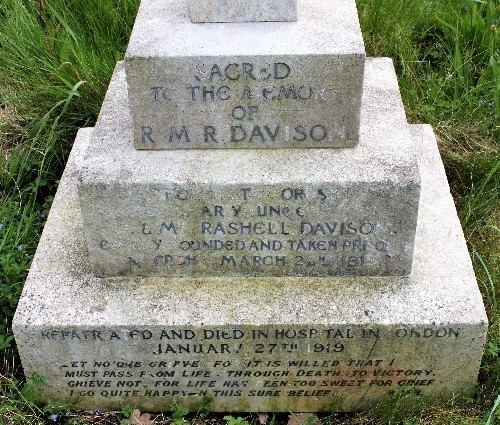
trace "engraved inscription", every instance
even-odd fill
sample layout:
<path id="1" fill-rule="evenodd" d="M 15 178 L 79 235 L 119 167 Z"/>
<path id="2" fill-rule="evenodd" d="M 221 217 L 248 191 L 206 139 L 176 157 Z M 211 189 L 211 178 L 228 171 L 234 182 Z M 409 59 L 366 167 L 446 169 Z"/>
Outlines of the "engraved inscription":
<path id="1" fill-rule="evenodd" d="M 370 275 L 395 274 L 390 269 L 405 261 L 406 240 L 401 236 L 407 233 L 409 240 L 413 235 L 412 229 L 401 220 L 395 222 L 390 214 L 393 209 L 389 203 L 376 210 L 349 207 L 345 200 L 356 198 L 355 190 L 330 187 L 295 187 L 281 186 L 269 187 L 261 186 L 212 188 L 156 187 L 147 190 L 147 195 L 138 192 L 145 215 L 141 218 L 127 216 L 128 226 L 111 224 L 100 231 L 96 246 L 104 259 L 111 258 L 120 273 L 171 276 L 195 276 L 199 275 L 226 276 L 297 276 Z M 374 192 L 368 196 L 379 197 L 378 193 Z M 367 203 L 372 202 L 364 193 Z"/>
<path id="2" fill-rule="evenodd" d="M 162 73 L 151 81 L 148 85 L 136 83 L 137 96 L 141 98 L 141 109 L 134 111 L 136 146 L 140 148 L 157 149 L 216 148 L 220 147 L 239 148 L 328 147 L 346 145 L 357 142 L 358 108 L 352 100 L 342 98 L 344 90 L 332 77 L 325 80 L 324 69 L 336 72 L 335 65 L 331 70 L 314 62 L 297 64 L 285 58 L 277 58 L 273 61 L 266 62 L 256 58 L 239 61 L 197 62 L 184 65 L 178 63 L 169 65 L 175 78 L 165 78 Z M 354 108 L 355 112 L 349 115 L 346 108 L 339 109 L 339 103 Z"/>
<path id="3" fill-rule="evenodd" d="M 414 394 L 423 395 L 446 382 L 446 374 L 439 362 L 422 364 L 412 349 L 389 352 L 383 347 L 401 344 L 406 347 L 435 347 L 440 344 L 464 343 L 463 331 L 456 327 L 405 327 L 384 328 L 343 325 L 339 326 L 283 326 L 190 328 L 190 327 L 90 330 L 74 329 L 47 329 L 40 331 L 39 342 L 48 348 L 69 343 L 81 345 L 78 357 L 66 359 L 59 365 L 57 378 L 67 397 L 74 400 L 82 397 L 99 398 L 127 398 L 162 397 L 171 402 L 190 402 L 208 396 L 217 403 L 223 399 L 235 397 L 249 399 L 256 397 L 260 399 L 259 403 L 266 403 L 278 398 L 294 398 L 294 406 L 306 405 L 313 397 L 321 405 L 327 405 L 333 396 L 352 401 L 364 397 L 380 396 L 392 391 L 409 390 Z M 92 357 L 96 353 L 103 353 L 102 349 L 91 350 L 106 344 L 108 354 L 98 358 Z M 125 348 L 128 355 L 126 359 L 112 355 Z"/>

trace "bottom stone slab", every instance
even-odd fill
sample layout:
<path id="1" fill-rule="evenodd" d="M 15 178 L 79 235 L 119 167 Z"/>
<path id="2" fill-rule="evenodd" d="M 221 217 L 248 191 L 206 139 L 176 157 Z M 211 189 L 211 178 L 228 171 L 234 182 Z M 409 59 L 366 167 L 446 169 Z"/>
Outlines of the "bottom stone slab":
<path id="1" fill-rule="evenodd" d="M 213 411 L 348 411 L 365 408 L 393 391 L 409 391 L 428 397 L 446 397 L 475 386 L 487 330 L 487 319 L 431 128 L 427 126 L 410 126 L 418 151 L 423 183 L 412 273 L 408 278 L 214 278 L 210 279 L 118 278 L 99 279 L 92 275 L 85 245 L 76 189 L 76 167 L 84 153 L 93 129 L 80 131 L 43 234 L 13 322 L 15 336 L 26 374 L 44 376 L 45 384 L 40 389 L 40 400 L 69 400 L 82 409 L 118 409 L 129 404 L 144 411 L 165 411 L 175 402 L 194 405 L 209 396 Z"/>

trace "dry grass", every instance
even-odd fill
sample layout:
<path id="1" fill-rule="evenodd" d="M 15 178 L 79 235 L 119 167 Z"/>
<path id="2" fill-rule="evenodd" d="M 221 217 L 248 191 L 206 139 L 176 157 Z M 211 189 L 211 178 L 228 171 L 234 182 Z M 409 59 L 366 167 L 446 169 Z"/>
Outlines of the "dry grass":
<path id="1" fill-rule="evenodd" d="M 25 121 L 13 105 L 7 105 L 9 104 L 0 106 L 0 153 L 3 159 L 8 160 L 13 150 L 21 143 L 22 139 L 23 129 L 25 125 Z"/>

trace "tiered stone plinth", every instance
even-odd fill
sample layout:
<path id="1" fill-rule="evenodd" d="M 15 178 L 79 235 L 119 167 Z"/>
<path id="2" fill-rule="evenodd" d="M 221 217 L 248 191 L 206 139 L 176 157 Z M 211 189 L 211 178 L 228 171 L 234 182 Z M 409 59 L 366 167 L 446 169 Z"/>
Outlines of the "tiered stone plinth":
<path id="1" fill-rule="evenodd" d="M 79 133 L 44 230 L 12 325 L 26 375 L 42 374 L 45 383 L 38 388 L 40 401 L 66 400 L 83 409 L 119 409 L 129 404 L 144 411 L 168 410 L 176 402 L 193 407 L 210 399 L 213 411 L 349 411 L 365 408 L 398 391 L 431 399 L 446 398 L 475 386 L 487 330 L 487 319 L 431 127 L 407 125 L 392 62 L 387 59 L 366 59 L 353 0 L 317 1 L 232 0 L 191 3 L 191 18 L 187 0 L 143 0 L 125 59 L 115 71 L 96 127 Z M 251 20 L 281 22 L 233 22 Z"/>
<path id="2" fill-rule="evenodd" d="M 212 409 L 218 411 L 291 411 L 354 410 L 366 407 L 393 391 L 410 391 L 430 398 L 450 396 L 475 385 L 487 328 L 487 320 L 431 128 L 427 126 L 410 126 L 422 179 L 421 198 L 411 273 L 408 277 L 369 277 L 161 278 L 123 277 L 102 279 L 94 276 L 89 258 L 77 191 L 79 168 L 91 154 L 95 129 L 80 131 L 43 234 L 13 323 L 14 331 L 26 374 L 37 373 L 45 377 L 41 399 L 69 399 L 82 409 L 118 409 L 127 404 L 148 411 L 167 410 L 174 402 L 194 405 L 206 396 L 213 397 Z M 110 87 L 123 85 L 124 75 L 120 66 Z M 114 111 L 126 121 L 130 119 L 120 106 Z M 108 142 L 114 145 L 122 137 L 120 133 Z"/>

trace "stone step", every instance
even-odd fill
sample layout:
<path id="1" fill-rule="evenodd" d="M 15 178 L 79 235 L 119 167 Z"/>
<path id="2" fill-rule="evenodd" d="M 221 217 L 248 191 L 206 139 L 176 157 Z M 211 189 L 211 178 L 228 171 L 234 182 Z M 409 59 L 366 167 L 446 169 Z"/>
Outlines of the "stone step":
<path id="1" fill-rule="evenodd" d="M 168 411 L 175 402 L 193 407 L 205 397 L 212 397 L 211 410 L 229 412 L 265 412 L 352 411 L 371 406 L 392 393 L 421 395 L 426 400 L 451 397 L 475 386 L 487 330 L 487 319 L 431 127 L 411 126 L 422 176 L 422 199 L 416 234 L 413 270 L 409 277 L 317 278 L 310 277 L 270 278 L 95 278 L 85 242 L 77 188 L 80 163 L 90 147 L 92 128 L 80 131 L 52 207 L 12 325 L 26 376 L 43 375 L 44 384 L 37 388 L 41 403 L 50 400 L 70 400 L 75 408 L 86 410 L 104 409 L 119 410 L 127 404 L 144 411 Z"/>

